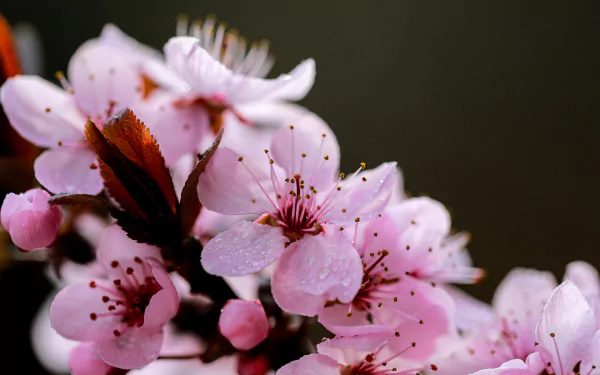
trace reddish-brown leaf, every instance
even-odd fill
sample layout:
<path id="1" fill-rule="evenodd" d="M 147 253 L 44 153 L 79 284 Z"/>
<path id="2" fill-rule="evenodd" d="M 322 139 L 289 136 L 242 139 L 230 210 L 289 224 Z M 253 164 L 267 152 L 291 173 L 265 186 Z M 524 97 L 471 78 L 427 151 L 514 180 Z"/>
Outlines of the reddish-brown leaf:
<path id="1" fill-rule="evenodd" d="M 96 207 L 108 208 L 109 205 L 111 205 L 109 201 L 102 197 L 86 194 L 71 194 L 66 193 L 62 194 L 53 195 L 47 202 L 51 205 L 74 205 L 81 204 Z"/>
<path id="2" fill-rule="evenodd" d="M 182 190 L 181 201 L 179 207 L 179 216 L 181 227 L 182 235 L 184 238 L 188 236 L 199 214 L 202 207 L 198 197 L 197 187 L 199 177 L 204 171 L 219 145 L 221 141 L 223 133 L 223 130 L 221 130 L 214 143 L 201 157 L 199 161 L 188 177 Z"/>
<path id="3" fill-rule="evenodd" d="M 177 199 L 170 173 L 166 165 L 158 144 L 148 129 L 135 115 L 131 110 L 125 109 L 105 123 L 102 132 L 108 141 L 113 143 L 121 152 L 126 158 L 134 163 L 140 168 L 150 175 L 159 186 L 173 213 L 176 214 Z"/>

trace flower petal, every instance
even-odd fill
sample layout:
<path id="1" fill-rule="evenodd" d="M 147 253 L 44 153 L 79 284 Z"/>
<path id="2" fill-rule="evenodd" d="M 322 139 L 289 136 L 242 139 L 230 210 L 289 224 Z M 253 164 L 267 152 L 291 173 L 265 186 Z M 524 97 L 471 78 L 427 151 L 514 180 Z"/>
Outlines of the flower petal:
<path id="1" fill-rule="evenodd" d="M 48 190 L 53 193 L 89 194 L 96 195 L 103 189 L 103 184 L 98 168 L 89 168 L 92 164 L 97 165 L 96 156 L 94 152 L 86 148 L 76 148 L 64 146 L 44 151 L 36 160 L 34 166 L 35 175 L 38 181 Z"/>
<path id="2" fill-rule="evenodd" d="M 72 375 L 103 375 L 110 374 L 113 367 L 102 360 L 98 352 L 98 349 L 95 343 L 83 343 L 74 348 L 69 355 L 69 365 Z"/>
<path id="3" fill-rule="evenodd" d="M 97 257 L 99 261 L 109 274 L 109 275 L 119 277 L 123 276 L 121 271 L 129 267 L 133 268 L 135 275 L 145 274 L 146 268 L 142 263 L 134 261 L 134 257 L 138 257 L 142 260 L 146 260 L 150 258 L 158 259 L 162 259 L 160 251 L 157 247 L 142 243 L 139 243 L 129 238 L 125 232 L 116 224 L 112 224 L 105 229 L 100 239 L 97 251 Z M 121 268 L 114 268 L 110 265 L 115 261 L 120 263 Z"/>
<path id="4" fill-rule="evenodd" d="M 444 205 L 437 201 L 427 197 L 419 197 L 405 200 L 398 204 L 389 206 L 386 211 L 395 221 L 400 231 L 403 231 L 414 223 L 426 226 L 428 230 L 433 233 L 438 233 L 443 236 L 450 232 L 451 224 L 450 216 Z"/>
<path id="5" fill-rule="evenodd" d="M 301 118 L 292 126 L 285 126 L 281 128 L 274 134 L 271 144 L 272 155 L 275 163 L 283 168 L 287 178 L 294 178 L 295 174 L 300 174 L 307 184 L 313 186 L 319 191 L 330 187 L 335 179 L 339 169 L 340 153 L 338 142 L 334 134 L 320 118 L 313 114 L 309 114 Z M 324 190 L 321 194 L 327 194 Z"/>
<path id="6" fill-rule="evenodd" d="M 102 121 L 124 108 L 131 106 L 140 96 L 141 78 L 135 68 L 119 49 L 113 47 L 96 39 L 92 39 L 80 46 L 69 61 L 68 70 L 68 76 L 75 92 L 75 99 L 82 112 L 96 121 Z"/>
<path id="7" fill-rule="evenodd" d="M 299 315 L 312 316 L 318 314 L 325 304 L 327 298 L 322 295 L 315 295 L 302 290 L 299 283 L 293 278 L 293 270 L 294 265 L 291 261 L 292 254 L 296 252 L 298 245 L 297 243 L 292 243 L 279 259 L 271 283 L 271 290 L 276 303 L 285 311 Z"/>
<path id="8" fill-rule="evenodd" d="M 509 329 L 518 337 L 511 341 L 518 356 L 525 356 L 535 350 L 535 338 L 533 334 L 541 313 L 557 283 L 553 275 L 549 272 L 543 272 L 530 269 L 516 268 L 511 271 L 500 284 L 495 293 L 492 304 L 497 315 L 505 319 Z"/>
<path id="9" fill-rule="evenodd" d="M 13 78 L 9 78 L 0 89 L 0 102 L 13 128 L 24 138 L 36 145 L 43 147 L 56 147 L 59 141 L 75 141 L 84 140 L 83 129 L 87 119 L 81 114 L 76 106 L 72 95 L 37 76 L 18 76 Z"/>
<path id="10" fill-rule="evenodd" d="M 153 296 L 151 298 L 144 314 L 144 329 L 159 329 L 166 324 L 172 318 L 178 313 L 180 298 L 178 292 L 163 265 L 154 259 L 150 259 L 149 262 L 152 268 L 152 274 L 162 289 Z"/>
<path id="11" fill-rule="evenodd" d="M 279 228 L 247 221 L 243 221 L 236 224 L 226 231 L 221 233 L 212 239 L 203 249 L 201 259 L 202 265 L 208 273 L 221 276 L 240 276 L 259 271 L 274 261 L 283 250 L 286 239 L 281 233 Z"/>
<path id="12" fill-rule="evenodd" d="M 299 100 L 306 95 L 314 83 L 315 69 L 315 64 L 313 59 L 306 60 L 300 64 L 287 75 L 282 75 L 276 79 L 268 80 L 236 74 L 215 59 L 206 51 L 200 47 L 198 39 L 191 37 L 174 37 L 169 40 L 164 48 L 167 64 L 187 82 L 195 93 L 203 96 L 224 95 L 228 103 L 233 104 L 263 101 L 290 100 Z"/>
<path id="13" fill-rule="evenodd" d="M 591 354 L 591 344 L 597 325 L 593 311 L 578 288 L 571 282 L 567 280 L 557 287 L 552 294 L 548 303 L 545 307 L 535 331 L 540 355 L 544 361 L 549 363 L 547 370 L 557 374 L 570 374 L 577 363 L 589 359 Z"/>
<path id="14" fill-rule="evenodd" d="M 335 206 L 332 211 L 324 217 L 337 222 L 345 222 L 352 221 L 357 218 L 367 220 L 371 219 L 373 215 L 383 212 L 393 192 L 397 171 L 395 162 L 384 163 L 372 170 L 360 172 L 359 174 L 341 183 L 341 189 L 335 197 Z"/>
<path id="15" fill-rule="evenodd" d="M 171 165 L 184 155 L 189 153 L 194 154 L 198 152 L 202 139 L 209 135 L 208 120 L 208 114 L 206 110 L 199 106 L 192 105 L 188 106 L 175 106 L 174 102 L 178 97 L 168 92 L 161 91 L 154 94 L 148 99 L 137 104 L 134 108 L 137 116 L 145 123 L 156 140 L 167 165 Z"/>
<path id="16" fill-rule="evenodd" d="M 112 338 L 114 330 L 121 326 L 121 317 L 115 315 L 97 316 L 108 311 L 107 304 L 103 301 L 103 297 L 107 295 L 107 291 L 112 289 L 108 284 L 104 285 L 97 281 L 95 283 L 85 284 L 82 283 L 69 286 L 59 292 L 54 299 L 50 308 L 50 318 L 52 326 L 59 334 L 66 338 L 81 341 L 93 341 Z M 96 319 L 91 315 L 96 313 Z"/>
<path id="17" fill-rule="evenodd" d="M 567 265 L 564 279 L 572 281 L 580 290 L 594 310 L 596 318 L 600 320 L 600 277 L 597 270 L 589 263 L 582 261 L 574 261 Z"/>
<path id="18" fill-rule="evenodd" d="M 519 359 L 516 359 L 505 362 L 498 368 L 479 370 L 471 375 L 500 375 L 498 374 L 507 375 L 534 375 L 538 374 L 530 370 L 527 365 L 523 360 Z"/>
<path id="19" fill-rule="evenodd" d="M 31 204 L 28 200 L 24 195 L 20 194 L 9 193 L 5 197 L 1 207 L 0 214 L 0 221 L 4 229 L 8 231 L 10 230 L 10 222 L 14 214 L 24 209 L 28 208 Z"/>
<path id="20" fill-rule="evenodd" d="M 320 354 L 309 354 L 311 355 L 306 355 L 295 361 L 293 361 L 282 367 L 276 372 L 276 375 L 339 375 L 340 373 L 337 362 L 328 356 Z"/>
<path id="21" fill-rule="evenodd" d="M 257 182 L 260 182 L 267 194 L 275 198 L 272 192 L 272 186 L 267 175 L 251 165 L 247 166 L 252 172 L 252 176 L 244 165 L 244 161 L 239 160 L 240 156 L 230 149 L 220 147 L 214 154 L 204 173 L 199 176 L 198 191 L 199 197 L 204 206 L 210 210 L 229 215 L 246 214 L 254 213 L 259 214 L 269 212 L 274 210 L 267 197 L 261 190 Z"/>
<path id="22" fill-rule="evenodd" d="M 325 326 L 328 330 L 336 335 L 334 338 L 328 340 L 329 346 L 341 349 L 353 349 L 359 351 L 371 351 L 386 343 L 390 339 L 394 336 L 394 331 L 386 325 L 371 325 L 349 326 L 329 326 Z"/>
<path id="23" fill-rule="evenodd" d="M 300 290 L 316 295 L 324 295 L 329 300 L 335 301 L 336 299 L 343 303 L 347 303 L 353 300 L 361 285 L 363 273 L 362 263 L 356 250 L 340 230 L 330 234 L 324 233 L 314 236 L 306 236 L 298 242 L 297 249 L 291 254 L 289 262 L 291 278 L 300 285 Z"/>
<path id="24" fill-rule="evenodd" d="M 135 328 L 127 331 L 124 335 L 112 340 L 105 340 L 98 343 L 98 347 L 100 355 L 105 362 L 115 367 L 123 369 L 133 369 L 140 368 L 154 361 L 159 355 L 164 335 L 162 331 L 147 330 L 143 328 Z"/>

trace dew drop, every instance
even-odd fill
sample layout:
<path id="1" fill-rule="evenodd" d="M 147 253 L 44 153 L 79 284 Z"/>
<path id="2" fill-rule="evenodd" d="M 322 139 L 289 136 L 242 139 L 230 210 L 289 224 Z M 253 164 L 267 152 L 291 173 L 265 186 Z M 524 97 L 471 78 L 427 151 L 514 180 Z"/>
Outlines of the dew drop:
<path id="1" fill-rule="evenodd" d="M 321 268 L 318 274 L 320 279 L 322 280 L 326 278 L 330 272 L 328 268 Z"/>

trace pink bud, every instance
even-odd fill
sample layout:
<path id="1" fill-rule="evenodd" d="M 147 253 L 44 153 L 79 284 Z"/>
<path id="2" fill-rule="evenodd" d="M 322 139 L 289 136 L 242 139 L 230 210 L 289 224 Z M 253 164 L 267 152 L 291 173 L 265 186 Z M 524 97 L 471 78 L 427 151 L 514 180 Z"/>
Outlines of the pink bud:
<path id="1" fill-rule="evenodd" d="M 230 300 L 223 307 L 219 321 L 219 330 L 231 343 L 236 348 L 242 350 L 249 350 L 253 348 L 265 339 L 268 335 L 270 328 L 264 309 L 259 301 Z"/>
<path id="2" fill-rule="evenodd" d="M 47 203 L 50 196 L 47 192 L 41 189 L 32 189 L 22 194 L 9 193 L 5 198 L 0 211 L 0 217 L 2 225 L 9 233 L 14 244 L 22 250 L 29 251 L 50 246 L 55 240 L 60 227 L 63 215 L 61 209 L 57 206 L 51 206 Z"/>

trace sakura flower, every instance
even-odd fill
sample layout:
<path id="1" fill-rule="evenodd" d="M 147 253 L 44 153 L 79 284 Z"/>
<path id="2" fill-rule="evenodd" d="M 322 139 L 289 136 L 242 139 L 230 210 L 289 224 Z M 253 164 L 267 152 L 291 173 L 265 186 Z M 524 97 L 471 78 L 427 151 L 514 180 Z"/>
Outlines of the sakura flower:
<path id="1" fill-rule="evenodd" d="M 599 335 L 596 330 L 597 323 L 592 309 L 579 289 L 571 282 L 567 280 L 557 287 L 552 294 L 548 303 L 545 307 L 536 328 L 537 349 L 548 373 L 560 375 L 587 374 L 596 373 L 596 365 L 600 363 L 600 352 L 598 352 Z"/>
<path id="2" fill-rule="evenodd" d="M 438 203 L 424 198 L 408 200 L 393 209 L 399 218 L 397 223 L 389 213 L 389 208 L 381 215 L 363 225 L 357 223 L 354 230 L 344 231 L 353 233 L 353 241 L 362 261 L 363 273 L 360 289 L 352 301 L 346 304 L 335 301 L 329 301 L 318 310 L 319 320 L 325 324 L 350 325 L 375 323 L 380 324 L 395 325 L 407 319 L 423 323 L 421 315 L 429 306 L 436 305 L 442 307 L 444 317 L 439 318 L 448 322 L 454 314 L 454 303 L 444 289 L 426 280 L 421 280 L 415 271 L 419 267 L 423 268 L 427 263 L 422 259 L 429 254 L 428 249 L 438 249 L 446 229 L 439 234 L 437 227 L 439 220 L 433 217 L 421 220 L 423 215 L 413 212 L 415 206 L 423 206 L 423 212 L 431 206 L 442 214 Z M 299 297 L 284 299 L 279 293 L 279 288 L 273 287 L 274 295 L 285 309 L 293 311 L 305 302 Z M 283 288 L 280 293 L 290 293 Z M 276 273 L 275 281 L 279 278 Z M 289 302 L 289 306 L 284 303 Z"/>
<path id="3" fill-rule="evenodd" d="M 355 327 L 327 327 L 337 334 L 335 338 L 326 340 L 317 346 L 319 354 L 306 356 L 283 367 L 278 371 L 276 375 L 311 374 L 325 375 L 334 374 L 353 374 L 368 375 L 391 374 L 414 374 L 426 369 L 437 370 L 437 366 L 426 362 L 432 348 L 431 344 L 435 342 L 428 333 L 428 329 L 414 322 L 408 322 L 392 330 L 385 326 L 374 325 Z"/>
<path id="4" fill-rule="evenodd" d="M 511 271 L 499 285 L 494 295 L 492 312 L 494 316 L 490 322 L 487 313 L 480 308 L 474 309 L 477 314 L 482 313 L 486 315 L 485 323 L 477 326 L 472 326 L 470 331 L 463 331 L 461 336 L 453 338 L 444 344 L 449 349 L 449 353 L 440 353 L 436 359 L 443 374 L 467 374 L 482 369 L 499 367 L 502 363 L 516 359 L 525 360 L 536 351 L 535 327 L 548 300 L 557 283 L 553 275 L 548 272 L 517 268 Z M 465 310 L 457 310 L 458 316 Z"/>
<path id="5" fill-rule="evenodd" d="M 3 202 L 0 213 L 2 225 L 6 231 L 8 231 L 15 245 L 22 250 L 29 251 L 50 246 L 55 240 L 61 225 L 63 215 L 60 207 L 48 205 L 48 200 L 50 196 L 47 192 L 41 189 L 31 189 L 24 193 L 18 194 L 11 193 L 6 196 Z"/>
<path id="6" fill-rule="evenodd" d="M 172 38 L 164 47 L 166 64 L 172 71 L 166 74 L 163 68 L 153 62 L 152 67 L 145 66 L 149 77 L 163 89 L 156 92 L 147 101 L 140 103 L 139 111 L 160 144 L 169 165 L 186 153 L 202 150 L 212 142 L 212 137 L 222 128 L 236 123 L 237 130 L 230 133 L 246 132 L 243 128 L 254 122 L 247 115 L 262 123 L 266 114 L 268 123 L 281 124 L 281 117 L 288 117 L 299 111 L 297 107 L 278 105 L 282 102 L 303 99 L 314 83 L 315 65 L 312 59 L 306 60 L 290 72 L 275 79 L 264 79 L 270 68 L 272 61 L 265 43 L 246 49 L 245 41 L 232 33 L 226 33 L 225 25 L 221 25 L 215 31 L 215 20 L 209 19 L 200 27 L 196 22 L 188 29 L 185 23 L 180 25 L 179 32 L 183 35 Z"/>
<path id="7" fill-rule="evenodd" d="M 239 276 L 259 271 L 286 252 L 284 262 L 295 265 L 286 275 L 289 283 L 297 283 L 302 290 L 311 295 L 346 302 L 351 301 L 360 285 L 362 270 L 357 252 L 339 229 L 341 224 L 368 219 L 375 213 L 383 210 L 391 194 L 395 177 L 395 163 L 386 163 L 371 171 L 363 172 L 364 164 L 347 180 L 334 177 L 338 168 L 339 152 L 337 143 L 332 135 L 304 131 L 293 126 L 279 129 L 273 138 L 272 151 L 265 150 L 265 169 L 248 163 L 231 149 L 221 148 L 216 151 L 205 172 L 199 177 L 199 198 L 208 209 L 228 215 L 251 214 L 262 214 L 257 222 L 242 221 L 212 239 L 202 251 L 202 266 L 210 273 L 223 276 Z M 315 300 L 315 305 L 323 302 Z"/>
<path id="8" fill-rule="evenodd" d="M 37 146 L 50 148 L 38 157 L 34 166 L 36 177 L 41 184 L 53 193 L 81 193 L 98 194 L 103 188 L 94 152 L 89 148 L 84 139 L 84 126 L 89 118 L 99 125 L 114 113 L 133 104 L 137 100 L 140 78 L 118 51 L 95 40 L 90 40 L 82 45 L 75 53 L 69 62 L 68 71 L 70 84 L 60 72 L 58 77 L 63 87 L 63 90 L 37 76 L 18 76 L 7 80 L 0 90 L 0 101 L 11 124 L 21 136 Z"/>
<path id="9" fill-rule="evenodd" d="M 269 333 L 270 327 L 264 309 L 259 301 L 229 300 L 222 309 L 218 327 L 221 334 L 227 338 L 235 348 L 242 350 L 249 350 L 253 348 L 265 339 Z"/>
<path id="10" fill-rule="evenodd" d="M 141 367 L 153 361 L 158 356 L 163 339 L 163 326 L 178 312 L 179 296 L 167 272 L 159 261 L 160 253 L 157 248 L 131 241 L 118 226 L 114 225 L 106 230 L 99 245 L 98 256 L 108 275 L 109 280 L 96 280 L 69 286 L 61 291 L 55 298 L 50 309 L 50 317 L 53 328 L 60 334 L 66 338 L 79 341 L 96 343 L 100 357 L 107 363 L 115 367 L 128 369 Z"/>

